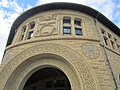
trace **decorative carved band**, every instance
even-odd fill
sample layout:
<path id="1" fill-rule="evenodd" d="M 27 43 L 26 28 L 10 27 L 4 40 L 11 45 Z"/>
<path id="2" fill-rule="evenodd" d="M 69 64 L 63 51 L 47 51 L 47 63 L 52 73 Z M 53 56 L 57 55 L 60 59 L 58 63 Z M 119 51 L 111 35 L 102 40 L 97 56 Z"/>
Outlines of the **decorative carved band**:
<path id="1" fill-rule="evenodd" d="M 7 86 L 11 86 L 12 89 L 14 86 L 14 90 L 18 90 L 17 86 L 19 86 L 19 85 L 18 83 L 16 87 L 16 84 L 14 82 L 16 81 L 15 76 L 16 78 L 16 75 L 14 76 L 15 73 L 13 72 L 20 73 L 23 73 L 19 71 L 21 70 L 18 71 L 18 72 L 15 70 L 19 67 L 21 67 L 20 65 L 25 62 L 31 62 L 29 61 L 25 61 L 28 60 L 30 58 L 37 56 L 35 55 L 40 55 L 44 53 L 44 54 L 47 53 L 53 54 L 61 57 L 65 59 L 66 61 L 67 59 L 67 62 L 71 63 L 72 66 L 76 68 L 74 69 L 80 74 L 77 74 L 77 75 L 81 81 L 80 82 L 82 81 L 82 86 L 83 90 L 98 90 L 98 87 L 95 81 L 95 80 L 94 76 L 95 77 L 92 72 L 92 71 L 86 61 L 81 58 L 79 54 L 78 54 L 73 50 L 70 48 L 69 47 L 57 44 L 49 43 L 45 43 L 47 44 L 42 44 L 34 46 L 31 47 L 27 49 L 22 52 L 7 64 L 5 68 L 3 69 L 2 70 L 0 74 L 0 90 L 7 90 L 10 88 Z M 11 82 L 11 77 L 13 77 L 13 79 Z M 76 78 L 74 77 L 74 75 L 72 79 Z M 73 82 L 71 83 L 75 83 L 77 82 Z M 25 77 L 20 77 L 23 78 Z M 9 85 L 12 84 L 14 85 Z M 36 60 L 35 58 L 34 60 Z"/>

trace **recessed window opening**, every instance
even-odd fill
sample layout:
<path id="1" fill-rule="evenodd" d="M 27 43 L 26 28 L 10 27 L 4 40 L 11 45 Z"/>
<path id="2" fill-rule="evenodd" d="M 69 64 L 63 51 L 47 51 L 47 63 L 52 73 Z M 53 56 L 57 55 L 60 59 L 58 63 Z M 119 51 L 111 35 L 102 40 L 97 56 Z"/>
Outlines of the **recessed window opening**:
<path id="1" fill-rule="evenodd" d="M 108 37 L 111 38 L 111 36 L 108 32 Z"/>
<path id="2" fill-rule="evenodd" d="M 80 28 L 75 28 L 75 34 L 81 36 L 82 36 L 82 29 Z"/>
<path id="3" fill-rule="evenodd" d="M 120 45 L 117 44 L 118 52 L 120 52 Z"/>
<path id="4" fill-rule="evenodd" d="M 104 34 L 105 34 L 105 32 L 102 28 L 101 30 L 101 33 Z"/>
<path id="5" fill-rule="evenodd" d="M 119 81 L 120 79 L 120 73 L 119 75 Z"/>
<path id="6" fill-rule="evenodd" d="M 23 34 L 26 30 L 26 26 L 25 25 L 22 29 Z"/>
<path id="7" fill-rule="evenodd" d="M 114 40 L 117 44 L 117 39 L 115 38 L 114 39 Z"/>
<path id="8" fill-rule="evenodd" d="M 71 17 L 64 17 L 63 20 L 63 35 L 67 35 L 65 36 L 69 35 L 73 35 L 82 36 L 83 35 L 82 30 L 81 23 L 81 19 L 77 18 L 71 19 Z"/>
<path id="9" fill-rule="evenodd" d="M 77 26 L 81 26 L 81 20 L 79 19 L 75 19 L 74 22 L 75 25 Z"/>
<path id="10" fill-rule="evenodd" d="M 104 41 L 107 46 L 108 44 L 108 38 L 104 37 Z"/>
<path id="11" fill-rule="evenodd" d="M 36 90 L 36 87 L 34 85 L 32 90 Z"/>
<path id="12" fill-rule="evenodd" d="M 70 24 L 71 22 L 70 17 L 64 17 L 63 20 L 63 24 Z"/>
<path id="13" fill-rule="evenodd" d="M 21 40 L 19 41 L 22 41 L 24 37 L 24 33 L 21 37 Z"/>
<path id="14" fill-rule="evenodd" d="M 35 26 L 35 22 L 31 22 L 30 25 L 30 29 L 33 29 Z"/>
<path id="15" fill-rule="evenodd" d="M 28 34 L 28 39 L 32 38 L 33 36 L 33 31 L 30 31 Z"/>
<path id="16" fill-rule="evenodd" d="M 46 84 L 46 88 L 52 88 L 54 86 L 52 86 L 54 82 L 51 80 L 52 81 L 47 81 Z"/>
<path id="17" fill-rule="evenodd" d="M 19 40 L 22 41 L 24 38 L 26 30 L 26 25 L 22 27 L 20 36 Z"/>
<path id="18" fill-rule="evenodd" d="M 66 35 L 71 35 L 71 27 L 63 27 L 63 34 Z"/>
<path id="19" fill-rule="evenodd" d="M 71 90 L 71 86 L 69 81 L 66 75 L 61 71 L 55 68 L 50 67 L 46 67 L 46 68 L 41 69 L 32 74 L 29 78 L 24 86 L 23 90 Z"/>
<path id="20" fill-rule="evenodd" d="M 112 42 L 111 40 L 111 45 L 113 49 L 115 49 L 114 44 L 113 40 Z"/>
<path id="21" fill-rule="evenodd" d="M 65 87 L 65 81 L 63 80 L 57 80 L 55 83 L 55 87 Z"/>

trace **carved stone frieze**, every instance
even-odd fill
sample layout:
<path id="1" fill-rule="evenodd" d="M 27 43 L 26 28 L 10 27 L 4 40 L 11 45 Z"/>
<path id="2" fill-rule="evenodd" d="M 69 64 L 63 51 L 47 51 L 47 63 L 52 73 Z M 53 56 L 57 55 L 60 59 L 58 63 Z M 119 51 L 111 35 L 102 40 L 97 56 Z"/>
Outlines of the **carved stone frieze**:
<path id="1" fill-rule="evenodd" d="M 89 65 L 87 65 L 87 62 L 80 57 L 76 52 L 68 47 L 62 45 L 49 43 L 45 43 L 47 44 L 42 44 L 31 47 L 25 50 L 23 51 L 25 52 L 18 54 L 20 55 L 15 56 L 17 57 L 15 58 L 9 62 L 7 66 L 3 69 L 2 69 L 0 77 L 1 78 L 0 83 L 1 84 L 0 89 L 3 90 L 4 86 L 6 86 L 5 83 L 10 81 L 9 80 L 8 78 L 10 78 L 12 73 L 13 73 L 20 64 L 26 62 L 30 62 L 25 60 L 27 60 L 27 59 L 36 55 L 42 54 L 45 53 L 49 53 L 60 56 L 67 60 L 67 62 L 70 62 L 76 69 L 79 74 L 78 74 L 83 83 L 83 86 L 81 86 L 85 89 L 83 90 L 98 90 L 98 88 L 95 83 L 96 83 L 95 80 L 94 76 L 91 71 Z M 11 85 L 9 86 L 13 86 L 15 87 L 17 86 Z M 21 79 L 23 78 L 25 77 L 21 77 Z M 16 89 L 15 89 L 13 90 L 18 90 Z M 19 70 L 18 72 L 20 73 Z M 36 60 L 35 58 L 34 60 Z M 3 77 L 4 75 L 4 79 Z"/>
<path id="2" fill-rule="evenodd" d="M 53 15 L 50 13 L 45 15 L 44 15 L 42 19 L 41 17 L 41 21 L 42 21 L 46 20 L 44 21 L 49 20 L 53 19 Z"/>
<path id="3" fill-rule="evenodd" d="M 34 36 L 37 37 L 41 36 L 39 37 L 48 36 L 58 35 L 57 22 L 57 15 L 55 14 L 56 15 L 52 14 L 47 14 L 42 17 L 44 18 L 40 18 L 40 20 L 38 30 L 36 30 L 36 32 Z"/>
<path id="4" fill-rule="evenodd" d="M 56 32 L 56 28 L 52 25 L 42 25 L 44 26 L 40 26 L 38 31 L 37 31 L 35 36 L 45 36 L 56 35 L 57 33 Z"/>

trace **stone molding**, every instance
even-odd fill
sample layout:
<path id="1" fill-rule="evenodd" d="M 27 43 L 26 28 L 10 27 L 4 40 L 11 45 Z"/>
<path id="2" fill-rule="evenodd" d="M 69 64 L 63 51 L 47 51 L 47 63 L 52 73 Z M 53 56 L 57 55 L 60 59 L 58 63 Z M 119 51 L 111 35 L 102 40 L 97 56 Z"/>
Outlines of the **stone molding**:
<path id="1" fill-rule="evenodd" d="M 31 70 L 32 67 L 34 67 L 34 65 L 29 68 L 26 67 L 29 67 L 29 66 L 28 63 L 33 60 L 35 61 L 39 59 L 34 58 L 36 57 L 34 56 L 40 56 L 41 54 L 45 54 L 49 56 L 51 54 L 59 56 L 63 58 L 64 58 L 64 62 L 68 62 L 69 64 L 66 66 L 70 67 L 72 66 L 71 70 L 74 70 L 75 74 L 78 75 L 78 80 L 76 82 L 72 83 L 71 82 L 72 90 L 79 90 L 78 88 L 81 88 L 81 90 L 99 90 L 99 86 L 94 74 L 93 70 L 91 68 L 84 59 L 82 59 L 78 53 L 72 49 L 66 46 L 61 45 L 59 44 L 48 43 L 44 44 L 40 44 L 35 46 L 33 46 L 25 50 L 18 55 L 9 62 L 2 70 L 0 74 L 0 90 L 9 90 L 7 89 L 12 88 L 12 90 L 22 90 L 18 88 L 19 84 L 15 81 L 21 81 L 18 79 L 22 79 L 25 77 L 23 77 L 24 75 L 22 74 L 27 74 L 23 72 L 27 71 Z M 27 68 L 25 71 L 23 70 L 22 64 L 26 65 L 25 66 L 24 68 Z M 48 59 L 47 57 L 43 56 L 41 57 L 44 58 Z M 62 63 L 59 59 L 55 61 L 58 61 Z M 68 78 L 69 77 L 72 75 L 68 74 Z M 76 84 L 78 85 L 79 82 L 79 86 L 78 86 L 72 84 Z M 15 76 L 15 71 L 18 74 L 16 75 Z M 73 80 L 75 76 L 72 76 Z M 66 71 L 62 71 L 65 73 L 66 73 Z M 12 82 L 11 81 L 10 83 L 11 79 L 13 79 Z M 33 59 L 32 60 L 28 60 L 31 59 Z M 60 68 L 59 66 L 57 67 Z M 21 75 L 20 77 L 18 76 Z M 59 65 L 59 63 L 57 64 Z M 76 86 L 76 89 L 75 88 Z"/>

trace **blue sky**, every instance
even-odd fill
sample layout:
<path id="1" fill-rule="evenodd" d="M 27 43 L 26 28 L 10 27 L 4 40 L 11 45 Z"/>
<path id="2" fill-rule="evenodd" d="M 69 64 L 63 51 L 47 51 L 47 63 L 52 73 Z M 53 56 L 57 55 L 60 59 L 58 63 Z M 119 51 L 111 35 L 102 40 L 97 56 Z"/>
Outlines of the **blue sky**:
<path id="1" fill-rule="evenodd" d="M 0 61 L 2 60 L 3 52 L 5 48 L 6 42 L 9 34 L 10 28 L 15 19 L 21 14 L 25 11 L 29 9 L 38 5 L 45 4 L 43 3 L 59 2 L 64 2 L 65 0 L 4 0 L 0 0 Z M 66 2 L 70 2 L 82 4 L 86 5 L 95 9 L 99 11 L 108 18 L 115 24 L 119 27 L 120 27 L 120 0 L 90 0 L 92 1 L 88 0 L 66 0 L 66 1 Z"/>

